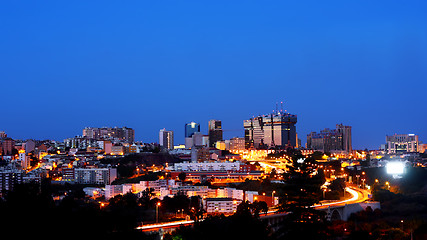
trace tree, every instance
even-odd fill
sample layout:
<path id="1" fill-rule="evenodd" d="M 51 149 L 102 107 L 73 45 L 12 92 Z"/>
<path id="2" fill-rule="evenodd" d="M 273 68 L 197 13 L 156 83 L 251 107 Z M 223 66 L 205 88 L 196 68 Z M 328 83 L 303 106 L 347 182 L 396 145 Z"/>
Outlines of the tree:
<path id="1" fill-rule="evenodd" d="M 190 204 L 190 198 L 188 198 L 188 196 L 183 194 L 180 192 L 178 192 L 174 197 L 170 197 L 166 196 L 162 201 L 162 210 L 165 210 L 166 212 L 175 213 L 179 210 L 181 211 L 183 209 L 187 210 Z"/>
<path id="2" fill-rule="evenodd" d="M 268 211 L 268 206 L 266 202 L 264 201 L 254 201 L 252 205 L 253 213 L 254 211 L 255 216 L 259 216 L 259 215 L 262 211 L 265 215 Z"/>
<path id="3" fill-rule="evenodd" d="M 343 178 L 337 178 L 332 181 L 328 187 L 332 191 L 332 195 L 334 195 L 338 197 L 339 199 L 339 196 L 343 196 L 344 194 L 344 190 L 346 187 L 346 186 L 345 182 Z"/>
<path id="4" fill-rule="evenodd" d="M 191 218 L 192 220 L 193 218 L 196 222 L 200 221 L 198 220 L 203 217 L 204 212 L 202 200 L 200 196 L 194 196 L 190 197 L 190 202 L 188 211 Z"/>
<path id="5" fill-rule="evenodd" d="M 149 207 L 151 198 L 154 196 L 154 189 L 152 188 L 146 188 L 146 189 L 142 191 L 141 196 L 138 201 L 145 209 L 148 209 Z"/>
<path id="6" fill-rule="evenodd" d="M 287 194 L 282 197 L 282 202 L 279 207 L 280 211 L 288 212 L 284 220 L 280 225 L 279 229 L 276 233 L 276 238 L 281 239 L 322 239 L 326 238 L 326 224 L 325 213 L 314 209 L 311 206 L 320 201 L 322 194 L 320 187 L 324 184 L 325 180 L 324 175 L 317 172 L 312 166 L 315 158 L 308 158 L 303 161 L 299 159 L 303 159 L 298 151 L 291 154 L 291 165 L 288 170 L 283 176 L 286 183 L 283 190 Z"/>
<path id="7" fill-rule="evenodd" d="M 141 214 L 138 205 L 138 197 L 132 193 L 128 193 L 124 195 L 118 195 L 110 199 L 106 211 L 108 211 L 111 217 L 110 222 L 114 231 L 119 232 L 127 232 L 132 231 L 136 228 L 138 223 L 141 219 L 138 217 L 142 215 Z"/>
<path id="8" fill-rule="evenodd" d="M 366 165 L 369 167 L 371 164 L 371 159 L 370 154 L 368 149 L 365 149 L 366 155 Z"/>
<path id="9" fill-rule="evenodd" d="M 277 173 L 276 168 L 273 168 L 269 175 L 270 179 L 274 179 L 275 178 Z"/>
<path id="10" fill-rule="evenodd" d="M 291 156 L 291 164 L 288 168 L 288 171 L 283 174 L 283 177 L 286 184 L 284 190 L 287 194 L 286 201 L 282 202 L 281 207 L 281 211 L 292 211 L 295 207 L 304 208 L 309 207 L 313 205 L 318 202 L 321 198 L 322 194 L 320 187 L 324 184 L 325 180 L 324 175 L 317 172 L 312 166 L 313 158 L 308 158 L 303 161 L 298 161 L 302 157 L 298 154 Z"/>
<path id="11" fill-rule="evenodd" d="M 322 160 L 324 153 L 323 153 L 319 151 L 315 151 L 312 155 L 311 153 L 311 157 L 316 160 Z"/>
<path id="12" fill-rule="evenodd" d="M 179 173 L 178 177 L 183 183 L 185 181 L 186 177 L 186 173 L 185 172 L 180 172 L 182 173 Z"/>
<path id="13" fill-rule="evenodd" d="M 171 234 L 165 236 L 165 240 L 177 239 L 196 240 L 202 239 L 205 240 L 215 240 L 219 239 L 226 240 L 234 240 L 239 239 L 252 240 L 261 240 L 259 239 L 267 240 L 271 239 L 268 228 L 266 223 L 262 221 L 251 213 L 251 204 L 248 202 L 243 202 L 238 207 L 236 213 L 231 216 L 226 217 L 225 215 L 210 216 L 200 222 L 195 223 L 193 227 L 181 227 Z"/>

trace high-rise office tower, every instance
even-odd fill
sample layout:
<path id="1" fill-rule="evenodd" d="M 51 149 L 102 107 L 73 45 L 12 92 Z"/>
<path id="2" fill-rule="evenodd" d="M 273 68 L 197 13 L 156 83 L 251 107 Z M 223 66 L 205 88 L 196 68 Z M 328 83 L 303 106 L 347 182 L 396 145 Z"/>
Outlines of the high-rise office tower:
<path id="1" fill-rule="evenodd" d="M 345 126 L 341 123 L 342 124 L 336 124 L 336 130 L 340 133 L 342 134 L 342 149 L 346 152 L 351 153 L 352 151 L 352 136 L 351 131 L 352 127 L 350 126 Z"/>
<path id="2" fill-rule="evenodd" d="M 193 122 L 185 124 L 185 138 L 193 137 L 191 136 L 196 132 L 200 132 L 200 124 Z"/>
<path id="3" fill-rule="evenodd" d="M 164 147 L 165 148 L 170 150 L 174 148 L 173 141 L 173 131 L 166 131 L 166 129 L 161 129 L 159 132 L 159 142 L 160 146 Z"/>
<path id="4" fill-rule="evenodd" d="M 248 120 L 244 120 L 245 138 L 245 147 L 246 149 L 251 148 L 260 148 L 264 147 L 264 140 L 263 117 L 259 116 L 258 117 L 254 117 Z"/>
<path id="5" fill-rule="evenodd" d="M 327 152 L 340 152 L 351 153 L 352 151 L 351 126 L 345 126 L 342 124 L 337 124 L 336 129 L 332 129 L 326 128 L 322 130 L 318 133 L 316 132 L 312 132 L 307 135 L 307 148 L 320 151 Z"/>
<path id="6" fill-rule="evenodd" d="M 214 147 L 217 141 L 221 141 L 223 138 L 223 134 L 221 121 L 219 120 L 210 120 L 208 124 L 209 138 L 210 147 Z"/>
<path id="7" fill-rule="evenodd" d="M 253 147 L 258 149 L 277 148 L 284 149 L 290 147 L 297 147 L 297 139 L 296 130 L 297 116 L 292 114 L 282 112 L 278 112 L 266 115 L 255 117 L 244 121 L 245 135 L 245 147 L 249 148 Z"/>

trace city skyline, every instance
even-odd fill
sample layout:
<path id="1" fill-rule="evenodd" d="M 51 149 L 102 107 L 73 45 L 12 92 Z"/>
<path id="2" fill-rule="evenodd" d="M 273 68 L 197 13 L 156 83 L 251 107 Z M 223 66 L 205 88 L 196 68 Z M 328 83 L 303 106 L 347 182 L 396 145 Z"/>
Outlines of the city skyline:
<path id="1" fill-rule="evenodd" d="M 84 137 L 93 138 L 92 134 L 88 136 L 87 130 L 91 131 L 99 129 L 128 129 L 132 131 L 131 139 L 134 139 L 135 133 L 134 129 L 126 127 L 108 127 L 104 126 L 102 127 L 84 127 L 82 136 L 78 134 L 76 135 L 62 140 L 58 140 L 50 138 L 50 140 L 53 140 L 61 142 L 63 141 L 67 141 L 67 139 L 71 139 L 74 137 Z M 170 147 L 175 146 L 182 145 L 186 144 L 186 138 L 183 140 L 178 139 L 177 143 L 173 145 L 174 139 L 174 130 L 168 131 L 164 128 L 160 130 L 157 140 L 151 142 L 145 141 L 147 143 L 157 143 L 163 146 L 164 144 L 161 139 L 163 139 L 161 136 L 163 131 L 171 135 L 172 143 L 168 149 L 174 149 Z M 388 134 L 384 136 L 386 140 L 382 143 L 380 143 L 378 148 L 372 148 L 369 150 L 384 149 L 383 146 L 388 144 L 384 144 L 391 136 L 399 135 L 417 136 L 418 140 L 418 134 L 410 133 L 395 133 L 393 134 Z M 199 124 L 193 121 L 185 124 L 184 136 L 187 130 L 187 126 L 191 126 L 193 125 L 197 127 L 200 131 L 196 130 L 193 134 L 197 132 L 205 136 L 209 137 L 209 129 L 202 131 Z M 305 138 L 307 141 L 302 143 L 303 136 L 297 136 L 296 142 L 297 141 L 301 140 L 301 145 L 297 145 L 300 148 L 316 149 L 311 147 L 308 141 L 308 137 L 312 135 L 317 133 L 313 131 L 308 134 Z M 245 134 L 242 136 L 234 136 L 230 135 L 230 137 L 225 139 L 230 140 L 234 138 L 238 138 L 245 139 Z M 20 140 L 49 140 L 47 137 L 46 139 L 28 138 L 24 139 L 14 138 Z M 350 132 L 349 145 L 348 149 L 352 149 L 352 141 L 351 134 Z M 274 112 L 269 115 L 260 115 L 255 118 L 264 117 L 268 117 L 275 114 Z M 343 126 L 341 122 L 341 124 L 336 124 L 338 129 L 338 126 L 349 127 L 351 133 L 351 126 Z M 322 131 L 330 131 L 329 127 L 325 127 Z M 4 136 L 7 136 L 7 132 L 3 131 L 0 131 Z M 221 120 L 216 120 L 210 119 L 208 125 L 212 121 L 217 121 L 221 122 Z M 355 150 L 362 150 L 367 148 L 353 148 Z M 135 142 L 144 142 L 139 140 L 135 139 Z M 123 141 L 124 137 L 120 137 L 122 139 Z M 420 139 L 420 143 L 424 143 L 421 141 Z M 244 120 L 245 122 L 249 120 Z M 129 142 L 134 142 L 133 140 Z M 184 141 L 184 143 L 181 142 Z"/>
<path id="2" fill-rule="evenodd" d="M 427 104 L 427 1 L 416 0 L 402 1 L 279 1 L 194 1 L 34 1 L 3 1 L 0 10 L 0 77 L 3 103 L 0 121 L 0 207 L 3 235 L 25 238 L 81 237 L 107 239 L 223 240 L 356 239 L 372 240 L 395 239 L 427 239 L 427 113 L 424 108 Z"/>
<path id="3" fill-rule="evenodd" d="M 197 2 L 112 4 L 53 2 L 37 3 L 29 2 L 23 3 L 6 2 L 0 20 L 5 23 L 0 28 L 4 36 L 0 41 L 0 57 L 3 97 L 12 103 L 3 105 L 5 116 L 0 119 L 0 129 L 15 139 L 54 139 L 60 141 L 80 134 L 83 127 L 126 126 L 135 129 L 135 140 L 146 142 L 157 142 L 159 128 L 173 130 L 176 143 L 184 143 L 183 124 L 193 121 L 200 123 L 202 133 L 207 134 L 208 120 L 217 119 L 222 121 L 224 139 L 244 136 L 242 120 L 272 112 L 276 103 L 283 101 L 285 110 L 298 116 L 297 132 L 304 145 L 308 133 L 340 123 L 352 126 L 353 149 L 377 149 L 385 142 L 385 135 L 414 133 L 418 135 L 421 141 L 427 141 L 427 130 L 424 125 L 427 115 L 422 107 L 427 103 L 424 94 L 427 84 L 427 34 L 425 30 L 427 3 L 420 1 L 401 2 L 349 3 L 334 1 L 327 5 L 314 1 L 303 3 L 284 3 L 276 1 L 268 3 L 226 2 L 204 3 Z"/>

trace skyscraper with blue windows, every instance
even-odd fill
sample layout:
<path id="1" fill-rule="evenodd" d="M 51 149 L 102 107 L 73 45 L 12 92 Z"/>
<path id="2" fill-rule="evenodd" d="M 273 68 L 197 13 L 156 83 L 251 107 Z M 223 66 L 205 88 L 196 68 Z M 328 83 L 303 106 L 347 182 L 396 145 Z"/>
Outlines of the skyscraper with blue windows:
<path id="1" fill-rule="evenodd" d="M 200 132 L 200 124 L 193 122 L 185 124 L 185 138 L 193 137 L 191 136 L 196 132 Z"/>

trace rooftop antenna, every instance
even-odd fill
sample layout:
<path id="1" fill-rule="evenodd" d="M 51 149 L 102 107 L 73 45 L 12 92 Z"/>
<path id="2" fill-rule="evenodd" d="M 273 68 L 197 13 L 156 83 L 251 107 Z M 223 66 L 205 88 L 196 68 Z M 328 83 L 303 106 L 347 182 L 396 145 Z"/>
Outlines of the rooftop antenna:
<path id="1" fill-rule="evenodd" d="M 283 114 L 283 101 L 281 101 L 281 111 Z"/>

